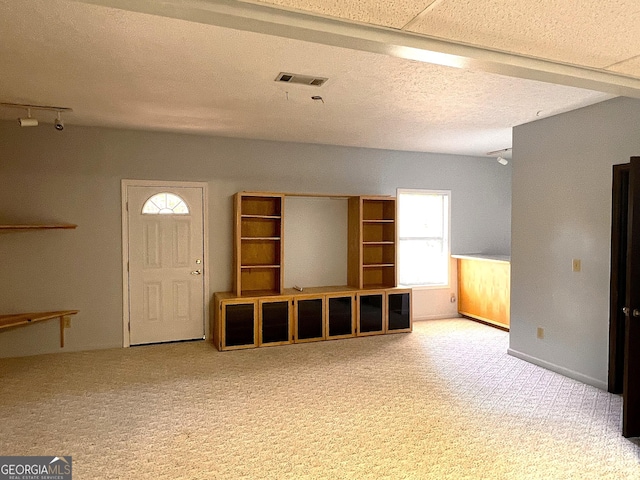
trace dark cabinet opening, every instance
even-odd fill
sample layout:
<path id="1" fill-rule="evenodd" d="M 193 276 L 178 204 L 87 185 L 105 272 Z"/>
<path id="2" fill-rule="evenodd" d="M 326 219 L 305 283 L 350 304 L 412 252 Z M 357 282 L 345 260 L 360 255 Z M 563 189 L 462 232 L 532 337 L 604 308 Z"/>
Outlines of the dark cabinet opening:
<path id="1" fill-rule="evenodd" d="M 254 334 L 254 304 L 231 304 L 225 306 L 225 346 L 255 345 Z"/>
<path id="2" fill-rule="evenodd" d="M 352 318 L 352 297 L 336 297 L 328 299 L 328 336 L 331 337 L 353 335 Z"/>
<path id="3" fill-rule="evenodd" d="M 297 300 L 297 338 L 300 340 L 323 338 L 323 300 L 320 298 L 316 299 Z"/>
<path id="4" fill-rule="evenodd" d="M 384 294 L 374 294 L 370 295 L 359 295 L 359 310 L 360 314 L 359 319 L 360 324 L 359 333 L 383 332 L 384 304 Z"/>
<path id="5" fill-rule="evenodd" d="M 285 342 L 289 341 L 289 301 L 279 301 L 277 302 L 266 302 L 261 304 L 262 314 L 262 344 L 268 343 Z"/>
<path id="6" fill-rule="evenodd" d="M 411 325 L 410 294 L 408 293 L 395 293 L 388 295 L 388 330 L 401 330 L 410 329 Z"/>

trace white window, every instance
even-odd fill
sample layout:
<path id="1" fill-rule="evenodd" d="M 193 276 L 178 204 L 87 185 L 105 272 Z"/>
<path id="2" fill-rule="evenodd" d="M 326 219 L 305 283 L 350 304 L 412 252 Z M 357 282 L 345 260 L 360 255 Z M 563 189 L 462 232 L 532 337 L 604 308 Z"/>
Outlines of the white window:
<path id="1" fill-rule="evenodd" d="M 189 210 L 186 204 L 182 198 L 172 193 L 163 192 L 155 195 L 148 199 L 145 203 L 142 210 L 142 214 L 157 214 L 164 215 L 168 214 L 181 215 L 189 215 Z"/>
<path id="2" fill-rule="evenodd" d="M 399 284 L 409 286 L 447 286 L 449 282 L 449 258 L 450 254 L 449 237 L 450 202 L 450 191 L 418 190 L 398 189 L 397 195 L 398 203 L 398 266 Z"/>

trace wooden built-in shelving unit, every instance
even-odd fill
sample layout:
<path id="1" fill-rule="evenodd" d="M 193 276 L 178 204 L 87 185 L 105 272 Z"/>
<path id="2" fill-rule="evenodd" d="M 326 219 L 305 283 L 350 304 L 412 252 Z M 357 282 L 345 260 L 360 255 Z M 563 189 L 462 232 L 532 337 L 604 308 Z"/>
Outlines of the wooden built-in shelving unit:
<path id="1" fill-rule="evenodd" d="M 234 292 L 218 292 L 214 296 L 212 335 L 215 346 L 220 350 L 229 350 L 411 331 L 412 327 L 411 290 L 396 288 L 396 198 L 387 196 L 351 196 L 327 194 L 311 194 L 239 192 L 234 197 Z M 341 286 L 305 288 L 303 291 L 283 288 L 284 228 L 284 199 L 288 196 L 348 198 L 348 244 L 347 285 Z"/>
<path id="2" fill-rule="evenodd" d="M 235 195 L 235 216 L 236 220 L 234 236 L 235 264 L 235 292 L 237 296 L 250 295 L 281 293 L 283 286 L 282 264 L 283 254 L 283 211 L 284 207 L 283 194 L 260 193 L 252 193 L 242 192 Z"/>
<path id="3" fill-rule="evenodd" d="M 349 251 L 348 280 L 350 285 L 361 289 L 378 288 L 387 288 L 396 286 L 396 199 L 392 197 L 366 196 L 349 198 Z"/>

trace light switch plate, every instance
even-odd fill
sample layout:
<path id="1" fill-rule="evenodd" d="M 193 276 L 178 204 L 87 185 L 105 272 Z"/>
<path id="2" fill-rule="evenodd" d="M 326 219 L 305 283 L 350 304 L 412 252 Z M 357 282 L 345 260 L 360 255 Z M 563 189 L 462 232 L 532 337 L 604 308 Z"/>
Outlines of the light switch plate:
<path id="1" fill-rule="evenodd" d="M 572 262 L 572 271 L 575 272 L 580 272 L 581 270 L 581 260 L 579 259 L 573 259 Z"/>

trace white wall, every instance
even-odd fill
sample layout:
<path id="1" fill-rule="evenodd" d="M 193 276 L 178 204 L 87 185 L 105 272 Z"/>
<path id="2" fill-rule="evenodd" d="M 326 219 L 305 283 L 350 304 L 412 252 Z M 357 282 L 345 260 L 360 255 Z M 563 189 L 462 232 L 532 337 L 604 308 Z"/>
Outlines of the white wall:
<path id="1" fill-rule="evenodd" d="M 120 182 L 122 178 L 209 182 L 210 265 L 210 293 L 232 289 L 232 196 L 237 191 L 245 190 L 395 195 L 397 187 L 452 190 L 452 253 L 482 252 L 508 253 L 510 224 L 510 167 L 503 167 L 491 159 L 299 144 L 69 126 L 61 133 L 46 125 L 35 128 L 18 128 L 14 122 L 0 122 L 0 222 L 68 222 L 80 225 L 73 231 L 43 231 L 0 235 L 0 313 L 64 309 L 80 309 L 67 333 L 66 351 L 122 346 L 122 303 Z M 0 333 L 0 356 L 13 356 L 60 351 L 55 321 Z M 443 308 L 442 298 L 449 299 L 449 290 L 420 295 L 413 304 L 416 318 L 426 317 Z M 455 304 L 442 311 L 455 313 Z"/>
<path id="2" fill-rule="evenodd" d="M 627 163 L 630 156 L 640 155 L 640 100 L 618 98 L 613 100 L 514 128 L 513 145 L 513 194 L 512 205 L 511 324 L 510 347 L 512 353 L 601 388 L 606 388 L 608 365 L 608 329 L 612 164 Z M 572 272 L 572 259 L 581 259 L 582 272 Z M 536 338 L 537 326 L 545 329 L 544 341 Z"/>

